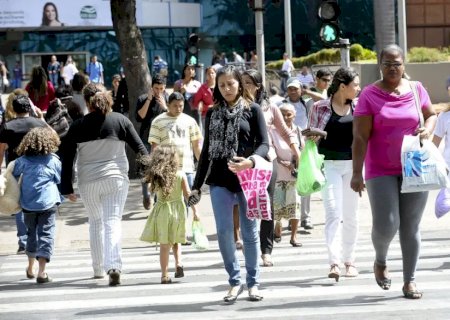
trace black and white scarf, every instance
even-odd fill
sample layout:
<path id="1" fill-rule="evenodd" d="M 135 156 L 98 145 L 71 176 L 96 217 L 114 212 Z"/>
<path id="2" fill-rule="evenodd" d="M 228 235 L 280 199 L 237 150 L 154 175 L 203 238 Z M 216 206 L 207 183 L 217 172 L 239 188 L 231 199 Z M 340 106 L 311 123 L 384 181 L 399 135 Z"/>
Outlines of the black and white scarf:
<path id="1" fill-rule="evenodd" d="M 238 146 L 239 124 L 244 110 L 245 109 L 241 98 L 237 103 L 235 107 L 231 108 L 224 104 L 216 107 L 216 108 L 211 115 L 209 129 L 209 147 L 208 151 L 210 160 L 220 159 L 224 158 L 228 160 L 232 159 L 237 153 Z"/>

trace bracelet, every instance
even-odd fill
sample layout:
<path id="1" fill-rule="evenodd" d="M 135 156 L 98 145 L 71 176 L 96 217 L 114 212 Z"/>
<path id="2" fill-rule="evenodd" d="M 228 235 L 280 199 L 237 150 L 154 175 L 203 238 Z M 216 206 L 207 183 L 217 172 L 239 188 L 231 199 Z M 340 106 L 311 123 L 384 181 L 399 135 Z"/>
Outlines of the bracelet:
<path id="1" fill-rule="evenodd" d="M 246 159 L 250 160 L 252 163 L 252 167 L 250 168 L 254 168 L 255 166 L 255 161 L 253 157 L 251 156 Z"/>

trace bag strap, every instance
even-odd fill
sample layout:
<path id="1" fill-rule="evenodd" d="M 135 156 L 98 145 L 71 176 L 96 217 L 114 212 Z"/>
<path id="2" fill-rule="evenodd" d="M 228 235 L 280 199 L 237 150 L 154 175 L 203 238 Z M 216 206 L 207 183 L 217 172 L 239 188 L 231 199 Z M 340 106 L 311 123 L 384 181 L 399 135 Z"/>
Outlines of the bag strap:
<path id="1" fill-rule="evenodd" d="M 415 105 L 418 112 L 419 116 L 420 127 L 424 127 L 424 119 L 422 111 L 420 107 L 420 101 L 417 88 L 417 81 L 409 81 L 410 87 L 411 87 L 415 102 Z"/>

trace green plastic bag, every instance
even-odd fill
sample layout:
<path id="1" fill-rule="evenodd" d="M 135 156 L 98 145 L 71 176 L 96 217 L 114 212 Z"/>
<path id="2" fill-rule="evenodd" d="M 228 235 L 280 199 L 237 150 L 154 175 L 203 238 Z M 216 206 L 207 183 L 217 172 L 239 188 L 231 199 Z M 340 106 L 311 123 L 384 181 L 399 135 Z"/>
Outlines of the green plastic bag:
<path id="1" fill-rule="evenodd" d="M 209 247 L 209 242 L 205 232 L 203 226 L 200 221 L 193 220 L 192 224 L 193 244 L 195 249 L 200 250 L 207 250 Z"/>
<path id="2" fill-rule="evenodd" d="M 298 168 L 298 172 L 296 184 L 296 188 L 299 195 L 304 196 L 309 195 L 318 191 L 322 190 L 326 183 L 326 180 L 323 172 L 324 160 L 324 156 L 319 154 L 316 143 L 311 140 L 307 140 L 305 147 L 301 154 Z"/>

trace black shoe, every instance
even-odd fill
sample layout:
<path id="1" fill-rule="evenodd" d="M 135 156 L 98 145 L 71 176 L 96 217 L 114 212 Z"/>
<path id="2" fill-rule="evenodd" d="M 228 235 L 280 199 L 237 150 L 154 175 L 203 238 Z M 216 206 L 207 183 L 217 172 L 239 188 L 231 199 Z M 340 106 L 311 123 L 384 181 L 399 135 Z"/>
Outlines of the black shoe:
<path id="1" fill-rule="evenodd" d="M 120 277 L 120 271 L 115 269 L 112 269 L 108 271 L 109 279 L 109 285 L 112 286 L 116 286 L 121 284 Z"/>
<path id="2" fill-rule="evenodd" d="M 17 251 L 17 254 L 25 254 L 25 248 L 23 247 L 19 247 Z"/>
<path id="3" fill-rule="evenodd" d="M 186 240 L 186 242 L 181 244 L 181 245 L 185 246 L 189 246 L 193 244 L 191 243 L 193 242 Z"/>
<path id="4" fill-rule="evenodd" d="M 305 229 L 305 230 L 309 230 L 314 229 L 314 228 L 313 224 L 309 221 L 307 220 L 303 220 L 302 222 L 301 220 L 301 225 L 299 225 Z"/>
<path id="5" fill-rule="evenodd" d="M 151 198 L 149 197 L 144 197 L 143 200 L 143 207 L 147 210 L 149 210 L 151 207 Z"/>
<path id="6" fill-rule="evenodd" d="M 43 284 L 48 283 L 53 281 L 54 280 L 47 275 L 49 274 L 45 274 L 45 277 L 38 277 L 36 278 L 36 282 L 39 284 Z"/>
<path id="7" fill-rule="evenodd" d="M 176 269 L 176 271 L 174 275 L 175 278 L 180 278 L 184 277 L 184 270 L 183 266 L 177 266 Z"/>

